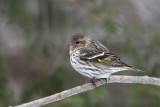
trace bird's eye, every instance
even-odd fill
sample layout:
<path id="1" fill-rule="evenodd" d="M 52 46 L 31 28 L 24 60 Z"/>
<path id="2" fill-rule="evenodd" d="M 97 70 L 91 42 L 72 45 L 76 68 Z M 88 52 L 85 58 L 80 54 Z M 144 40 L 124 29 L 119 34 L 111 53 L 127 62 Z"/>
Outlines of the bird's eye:
<path id="1" fill-rule="evenodd" d="M 81 42 L 78 41 L 74 43 L 78 44 Z"/>

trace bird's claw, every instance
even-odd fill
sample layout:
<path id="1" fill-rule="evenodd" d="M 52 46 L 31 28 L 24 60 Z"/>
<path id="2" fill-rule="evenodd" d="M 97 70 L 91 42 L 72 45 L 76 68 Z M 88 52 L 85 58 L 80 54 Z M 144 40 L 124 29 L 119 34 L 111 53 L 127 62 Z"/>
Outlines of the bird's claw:
<path id="1" fill-rule="evenodd" d="M 104 78 L 104 79 L 106 82 L 106 83 L 111 79 L 109 78 Z"/>
<path id="2" fill-rule="evenodd" d="M 92 78 L 90 81 L 95 88 L 96 86 L 96 81 L 98 81 L 102 79 L 104 79 L 107 84 L 108 82 L 110 79 L 111 78 L 99 78 L 101 79 Z"/>
<path id="3" fill-rule="evenodd" d="M 92 78 L 90 81 L 95 88 L 96 86 L 96 82 L 95 84 L 96 80 L 95 78 Z"/>

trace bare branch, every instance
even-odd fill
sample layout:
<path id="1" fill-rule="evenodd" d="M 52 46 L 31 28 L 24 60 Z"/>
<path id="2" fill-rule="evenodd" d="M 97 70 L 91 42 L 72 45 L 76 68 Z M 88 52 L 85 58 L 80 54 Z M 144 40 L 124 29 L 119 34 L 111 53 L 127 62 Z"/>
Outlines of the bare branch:
<path id="1" fill-rule="evenodd" d="M 37 107 L 51 103 L 64 99 L 69 97 L 86 91 L 91 90 L 95 88 L 92 83 L 86 83 L 86 84 L 72 88 L 56 94 L 46 97 L 33 101 L 20 105 L 14 107 Z M 151 77 L 145 76 L 111 76 L 109 81 L 107 83 L 133 83 L 144 84 L 148 84 L 158 86 L 160 86 L 160 78 Z M 99 80 L 101 81 L 96 81 L 96 85 L 97 87 L 106 83 L 107 82 L 104 80 Z"/>

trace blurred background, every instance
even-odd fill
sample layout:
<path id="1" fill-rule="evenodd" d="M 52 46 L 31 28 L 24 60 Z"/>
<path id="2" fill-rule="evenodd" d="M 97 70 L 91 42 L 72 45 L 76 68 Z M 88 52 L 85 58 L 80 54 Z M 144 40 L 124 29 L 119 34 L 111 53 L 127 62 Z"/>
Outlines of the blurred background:
<path id="1" fill-rule="evenodd" d="M 89 82 L 89 79 L 82 76 L 73 70 L 69 61 L 69 50 L 68 45 L 70 37 L 77 32 L 81 32 L 92 37 L 100 41 L 109 48 L 112 52 L 121 57 L 123 61 L 135 67 L 145 71 L 145 73 L 123 72 L 116 74 L 131 75 L 145 75 L 157 77 L 160 77 L 160 1 L 156 0 L 0 0 L 0 107 L 5 107 L 11 105 L 17 105 L 54 94 L 73 87 Z M 111 107 L 138 107 L 160 106 L 160 96 L 159 87 L 149 85 L 135 84 L 107 84 L 90 91 L 76 95 L 54 103 L 43 106 L 46 107 L 104 107 L 108 106 Z"/>

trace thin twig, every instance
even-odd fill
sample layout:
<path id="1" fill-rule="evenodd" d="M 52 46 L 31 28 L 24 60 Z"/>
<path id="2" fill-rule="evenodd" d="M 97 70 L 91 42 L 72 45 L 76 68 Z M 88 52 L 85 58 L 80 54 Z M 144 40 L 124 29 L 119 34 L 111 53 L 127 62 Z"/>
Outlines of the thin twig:
<path id="1" fill-rule="evenodd" d="M 37 107 L 51 103 L 64 99 L 69 97 L 86 91 L 91 90 L 95 88 L 93 84 L 91 83 L 87 83 L 83 85 L 82 85 L 66 90 L 59 93 L 57 93 L 53 95 L 46 97 L 33 101 L 20 105 L 14 107 Z M 156 86 L 160 86 L 160 78 L 151 77 L 145 76 L 111 76 L 107 83 L 130 83 L 147 84 L 154 85 Z M 101 85 L 106 84 L 106 81 L 104 80 L 98 80 L 100 81 L 96 81 L 96 85 L 97 87 Z"/>

